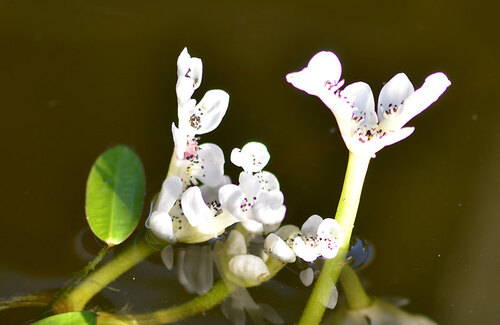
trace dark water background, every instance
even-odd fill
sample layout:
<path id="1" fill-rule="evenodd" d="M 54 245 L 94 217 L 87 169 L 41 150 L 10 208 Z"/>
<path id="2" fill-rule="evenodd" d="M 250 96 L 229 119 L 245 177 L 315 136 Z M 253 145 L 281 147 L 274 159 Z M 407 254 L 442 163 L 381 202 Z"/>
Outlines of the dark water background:
<path id="1" fill-rule="evenodd" d="M 362 80 L 371 84 L 376 97 L 383 84 L 398 72 L 405 72 L 417 88 L 430 73 L 444 71 L 453 84 L 436 104 L 408 124 L 417 128 L 409 139 L 381 151 L 369 169 L 354 233 L 371 241 L 376 249 L 375 261 L 361 272 L 370 293 L 381 296 L 404 296 L 411 300 L 408 310 L 423 313 L 442 324 L 500 324 L 500 252 L 500 173 L 498 81 L 499 69 L 498 18 L 492 1 L 415 1 L 271 2 L 191 1 L 186 3 L 163 1 L 0 1 L 0 140 L 1 146 L 0 297 L 59 287 L 91 257 L 76 253 L 75 241 L 94 254 L 99 248 L 88 231 L 84 212 L 85 182 L 92 163 L 99 154 L 119 142 L 131 146 L 143 160 L 147 178 L 147 202 L 158 191 L 164 178 L 173 146 L 170 127 L 176 119 L 176 58 L 184 46 L 204 62 L 203 84 L 194 97 L 200 99 L 205 91 L 219 87 L 231 94 L 230 108 L 220 127 L 201 140 L 219 144 L 228 156 L 230 150 L 254 139 L 266 143 L 272 156 L 268 169 L 279 177 L 288 210 L 286 221 L 299 225 L 314 212 L 326 218 L 334 214 L 345 171 L 347 152 L 338 132 L 334 118 L 319 100 L 287 85 L 284 74 L 303 68 L 311 56 L 319 50 L 333 50 L 340 58 L 346 83 Z M 111 285 L 120 291 L 107 290 L 99 299 L 101 305 L 140 313 L 191 299 L 154 257 L 137 267 Z M 272 304 L 290 324 L 297 320 L 308 295 L 291 267 L 270 283 L 251 291 L 257 301 Z M 22 323 L 37 313 L 29 309 L 0 313 L 1 324 Z M 204 320 L 215 319 L 221 315 L 218 308 Z M 237 170 L 227 164 L 227 172 L 235 178 Z"/>

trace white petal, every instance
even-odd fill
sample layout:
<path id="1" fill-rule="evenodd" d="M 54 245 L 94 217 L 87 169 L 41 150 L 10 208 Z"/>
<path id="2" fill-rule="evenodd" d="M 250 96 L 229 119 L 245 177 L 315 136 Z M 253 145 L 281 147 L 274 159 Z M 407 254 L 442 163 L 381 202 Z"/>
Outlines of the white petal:
<path id="1" fill-rule="evenodd" d="M 266 265 L 261 258 L 254 255 L 246 254 L 248 255 L 238 255 L 233 257 L 229 262 L 228 266 L 231 272 L 236 276 L 244 281 L 247 281 L 253 283 L 262 281 L 270 275 L 269 271 Z"/>
<path id="2" fill-rule="evenodd" d="M 369 85 L 363 82 L 356 82 L 345 87 L 343 91 L 341 92 L 341 96 L 346 97 L 348 102 L 353 105 L 355 109 L 353 113 L 355 119 L 360 120 L 355 122 L 359 125 L 367 126 L 371 127 L 376 125 L 378 120 L 374 110 L 375 105 L 372 91 Z"/>
<path id="3" fill-rule="evenodd" d="M 310 286 L 312 283 L 314 279 L 314 274 L 313 269 L 309 267 L 308 269 L 303 270 L 299 273 L 299 277 L 304 286 Z"/>
<path id="4" fill-rule="evenodd" d="M 325 218 L 318 228 L 318 246 L 323 257 L 329 259 L 333 258 L 338 255 L 339 248 L 343 245 L 344 237 L 344 232 L 342 228 L 335 219 Z"/>
<path id="5" fill-rule="evenodd" d="M 231 297 L 227 297 L 221 304 L 221 310 L 225 317 L 229 319 L 234 325 L 245 325 L 246 319 L 246 317 L 244 309 L 240 308 L 235 308 L 234 303 L 233 305 L 233 300 Z"/>
<path id="6" fill-rule="evenodd" d="M 300 234 L 300 230 L 297 226 L 293 225 L 285 225 L 281 227 L 274 233 L 277 235 L 285 241 L 287 241 L 291 238 L 293 238 Z"/>
<path id="7" fill-rule="evenodd" d="M 176 156 L 179 160 L 184 158 L 184 152 L 185 152 L 187 148 L 188 138 L 188 134 L 175 126 L 175 123 L 172 123 L 172 132 L 174 143 Z"/>
<path id="8" fill-rule="evenodd" d="M 431 75 L 426 78 L 424 84 L 407 98 L 401 109 L 400 116 L 396 119 L 387 119 L 387 125 L 384 123 L 380 125 L 385 129 L 397 129 L 402 127 L 410 120 L 428 107 L 440 97 L 451 83 L 445 74 L 439 72 Z"/>
<path id="9" fill-rule="evenodd" d="M 272 233 L 267 236 L 267 237 L 264 243 L 264 248 L 268 254 L 277 259 L 283 262 L 287 263 L 291 263 L 295 262 L 296 258 L 295 254 L 291 248 L 278 236 Z"/>
<path id="10" fill-rule="evenodd" d="M 168 270 L 171 270 L 173 268 L 174 258 L 174 251 L 172 245 L 167 245 L 166 247 L 161 250 L 161 258 L 164 264 Z"/>
<path id="11" fill-rule="evenodd" d="M 252 209 L 252 213 L 255 220 L 263 224 L 270 225 L 281 223 L 285 216 L 286 208 L 283 204 L 283 196 L 282 192 L 278 191 L 273 191 L 269 192 L 265 192 L 261 193 L 257 201 Z"/>
<path id="12" fill-rule="evenodd" d="M 293 244 L 292 248 L 295 254 L 302 259 L 307 262 L 313 262 L 320 255 L 315 247 L 311 247 L 310 245 L 307 245 L 301 237 L 296 237 L 293 242 Z"/>
<path id="13" fill-rule="evenodd" d="M 243 255 L 247 253 L 247 250 L 245 238 L 240 232 L 236 230 L 232 230 L 229 234 L 225 244 L 225 254 L 230 257 L 238 255 Z"/>
<path id="14" fill-rule="evenodd" d="M 247 219 L 246 220 L 242 220 L 240 223 L 247 231 L 255 234 L 262 233 L 264 230 L 264 225 L 259 222 L 253 220 Z"/>
<path id="15" fill-rule="evenodd" d="M 202 77 L 202 63 L 201 59 L 197 58 L 192 58 L 185 47 L 178 58 L 177 63 L 177 71 L 178 79 L 176 87 L 176 91 L 178 99 L 181 102 L 188 100 L 201 83 Z"/>
<path id="16" fill-rule="evenodd" d="M 239 186 L 240 188 L 248 199 L 256 200 L 259 195 L 261 191 L 261 185 L 259 180 L 258 177 L 254 177 L 254 175 L 249 174 L 245 172 L 241 172 L 239 176 Z"/>
<path id="17" fill-rule="evenodd" d="M 261 190 L 268 191 L 280 190 L 279 189 L 280 187 L 279 182 L 277 178 L 274 174 L 271 173 L 266 171 L 262 171 L 257 173 L 253 175 L 259 182 L 260 184 Z"/>
<path id="18" fill-rule="evenodd" d="M 334 287 L 332 293 L 329 298 L 328 301 L 324 302 L 326 307 L 330 309 L 334 309 L 337 303 L 338 299 L 338 292 L 337 287 Z"/>
<path id="19" fill-rule="evenodd" d="M 301 229 L 302 234 L 306 237 L 315 236 L 317 235 L 317 230 L 319 226 L 323 220 L 320 216 L 316 215 L 311 215 L 304 223 Z"/>
<path id="20" fill-rule="evenodd" d="M 242 167 L 245 172 L 259 172 L 266 166 L 270 159 L 270 155 L 265 145 L 261 143 L 257 142 L 250 142 L 243 146 L 241 150 L 236 148 L 232 150 L 231 157 L 231 162 L 237 166 Z"/>
<path id="21" fill-rule="evenodd" d="M 207 143 L 199 146 L 198 155 L 199 162 L 195 177 L 197 178 L 205 184 L 211 186 L 215 186 L 221 183 L 223 179 L 224 175 L 224 155 L 222 149 L 218 146 L 214 144 Z"/>
<path id="22" fill-rule="evenodd" d="M 172 176 L 165 179 L 162 185 L 162 188 L 158 197 L 155 209 L 157 211 L 162 211 L 169 212 L 178 198 L 182 190 L 182 182 L 180 178 L 176 176 Z"/>
<path id="23" fill-rule="evenodd" d="M 334 53 L 326 51 L 321 51 L 312 57 L 307 67 L 298 72 L 290 73 L 286 76 L 287 81 L 297 88 L 306 92 L 311 95 L 319 96 L 322 91 L 326 89 L 333 92 L 343 85 L 340 81 L 341 73 L 341 64 L 338 58 Z"/>
<path id="24" fill-rule="evenodd" d="M 415 129 L 414 127 L 405 127 L 396 131 L 387 133 L 387 135 L 381 139 L 383 146 L 388 146 L 398 142 L 405 139 L 413 133 Z"/>
<path id="25" fill-rule="evenodd" d="M 147 224 L 149 228 L 150 228 L 154 235 L 163 240 L 173 243 L 176 241 L 173 231 L 173 226 L 171 218 L 167 211 L 155 211 L 150 216 Z"/>
<path id="26" fill-rule="evenodd" d="M 200 295 L 205 293 L 213 286 L 213 275 L 212 254 L 210 246 L 205 246 L 189 245 L 186 249 L 186 254 L 184 262 L 184 273 L 193 291 Z"/>
<path id="27" fill-rule="evenodd" d="M 244 198 L 244 194 L 238 186 L 233 184 L 223 185 L 219 190 L 219 199 L 222 207 L 230 213 L 235 217 L 241 220 L 244 219 L 244 216 L 241 209 L 242 202 Z"/>
<path id="28" fill-rule="evenodd" d="M 399 73 L 383 86 L 378 99 L 378 117 L 379 121 L 383 121 L 385 118 L 385 116 L 389 116 L 395 113 L 398 113 L 402 103 L 414 92 L 414 88 L 411 82 L 408 78 L 405 73 Z"/>
<path id="29" fill-rule="evenodd" d="M 198 227 L 200 232 L 205 233 L 209 233 L 213 231 L 211 223 L 211 219 L 214 217 L 210 209 L 204 201 L 202 196 L 201 191 L 198 186 L 194 186 L 189 188 L 183 193 L 181 201 L 183 211 L 188 221 L 192 227 Z"/>
<path id="30" fill-rule="evenodd" d="M 220 183 L 213 186 L 207 185 L 207 184 L 199 186 L 201 191 L 202 191 L 202 195 L 204 199 L 207 204 L 215 201 L 219 202 L 219 196 L 218 192 L 221 187 L 223 186 L 231 183 L 230 177 L 225 175 L 221 178 L 221 179 Z"/>
<path id="31" fill-rule="evenodd" d="M 194 134 L 205 134 L 212 131 L 218 127 L 227 110 L 229 102 L 229 96 L 224 90 L 209 90 L 196 107 L 196 112 L 190 117 L 196 119 L 196 121 L 191 121 L 191 126 L 196 130 Z"/>
<path id="32" fill-rule="evenodd" d="M 186 253 L 184 249 L 180 249 L 178 253 L 178 260 L 177 267 L 178 273 L 177 273 L 179 281 L 188 292 L 193 293 L 195 292 L 193 287 L 186 275 L 185 269 L 185 265 Z"/>

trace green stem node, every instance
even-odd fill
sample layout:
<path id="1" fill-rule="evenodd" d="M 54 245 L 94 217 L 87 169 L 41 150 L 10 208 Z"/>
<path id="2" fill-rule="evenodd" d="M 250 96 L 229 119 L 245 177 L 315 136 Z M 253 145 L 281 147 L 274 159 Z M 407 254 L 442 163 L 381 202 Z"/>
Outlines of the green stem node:
<path id="1" fill-rule="evenodd" d="M 91 298 L 118 277 L 153 253 L 159 249 L 152 246 L 147 241 L 143 233 L 136 240 L 131 242 L 112 259 L 92 273 L 77 285 L 68 293 L 54 305 L 53 311 L 57 313 L 75 311 L 82 311 L 85 306 Z"/>

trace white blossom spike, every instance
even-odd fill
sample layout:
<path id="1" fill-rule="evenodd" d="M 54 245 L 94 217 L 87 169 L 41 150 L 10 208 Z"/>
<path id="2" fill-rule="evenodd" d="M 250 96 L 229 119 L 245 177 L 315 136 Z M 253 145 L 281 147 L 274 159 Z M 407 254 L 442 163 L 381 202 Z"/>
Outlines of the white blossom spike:
<path id="1" fill-rule="evenodd" d="M 379 97 L 378 110 L 378 117 L 374 107 L 374 101 L 372 91 L 366 83 L 358 82 L 347 86 L 341 91 L 342 82 L 340 82 L 341 65 L 336 56 L 330 52 L 320 52 L 312 58 L 307 67 L 298 72 L 287 74 L 287 81 L 297 88 L 320 98 L 323 102 L 333 113 L 337 121 L 343 140 L 350 151 L 361 156 L 375 157 L 376 153 L 384 147 L 405 139 L 413 132 L 413 128 L 402 128 L 406 123 L 414 117 L 419 114 L 440 97 L 451 83 L 445 74 L 438 72 L 427 77 L 422 87 L 413 92 L 413 86 L 405 74 L 401 73 L 392 78 L 382 89 Z"/>

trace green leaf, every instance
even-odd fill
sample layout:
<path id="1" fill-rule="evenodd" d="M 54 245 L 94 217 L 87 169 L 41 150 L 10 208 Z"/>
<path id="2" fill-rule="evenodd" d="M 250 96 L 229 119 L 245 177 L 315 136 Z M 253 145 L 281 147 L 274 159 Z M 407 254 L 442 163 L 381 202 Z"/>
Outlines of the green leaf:
<path id="1" fill-rule="evenodd" d="M 123 145 L 119 145 L 107 151 L 98 157 L 92 168 L 87 182 L 86 201 L 86 214 L 90 227 L 96 236 L 107 243 L 110 247 L 121 243 L 133 232 L 139 221 L 142 209 L 145 189 L 145 177 L 143 167 L 139 158 L 131 149 Z"/>
<path id="2" fill-rule="evenodd" d="M 70 325 L 97 325 L 97 320 L 96 315 L 92 312 L 70 312 L 68 313 L 60 314 L 43 319 L 31 324 L 34 325 L 63 325 L 61 324 Z"/>

